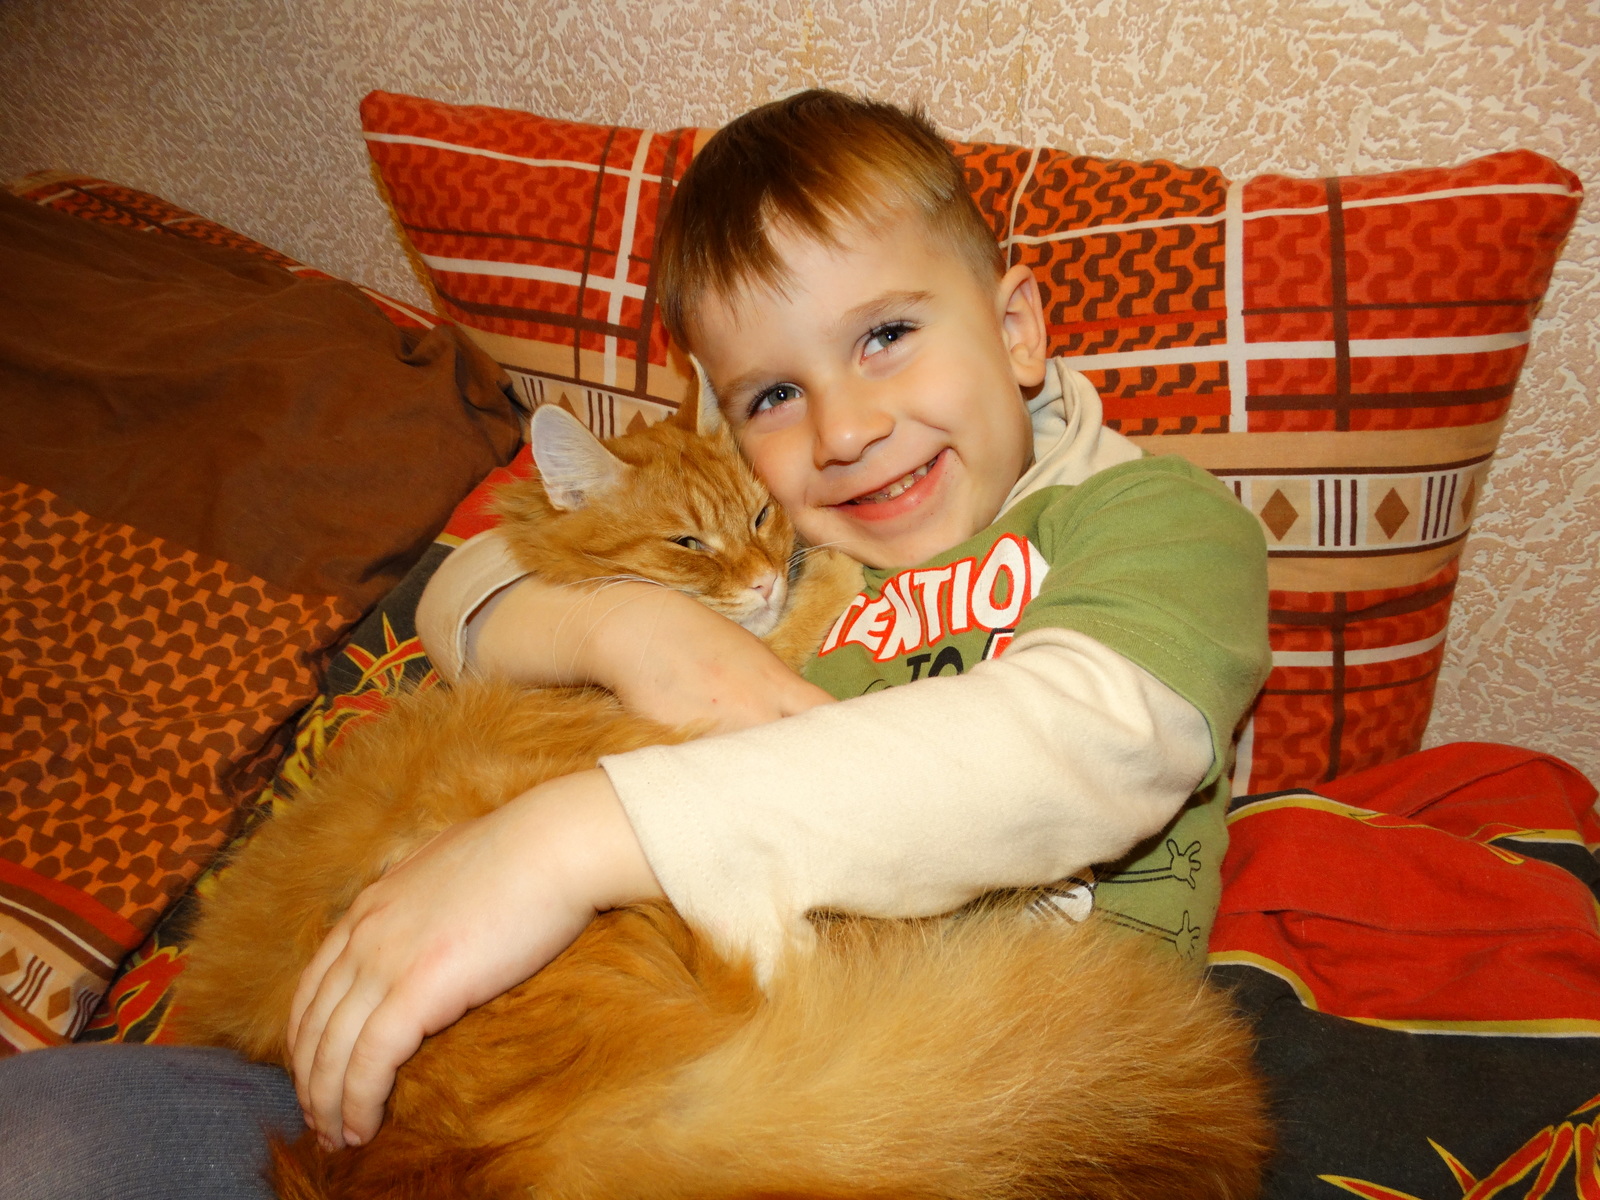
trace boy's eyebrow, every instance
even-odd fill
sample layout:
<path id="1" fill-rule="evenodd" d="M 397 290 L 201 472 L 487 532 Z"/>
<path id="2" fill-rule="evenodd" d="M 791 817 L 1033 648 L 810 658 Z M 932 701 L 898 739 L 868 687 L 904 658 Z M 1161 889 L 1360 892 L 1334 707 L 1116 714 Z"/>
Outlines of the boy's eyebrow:
<path id="1" fill-rule="evenodd" d="M 933 298 L 932 292 L 924 290 L 911 291 L 905 290 L 895 290 L 884 293 L 845 312 L 836 323 L 836 330 L 842 333 L 864 323 L 871 322 L 901 307 L 925 303 Z"/>
<path id="2" fill-rule="evenodd" d="M 735 397 L 770 380 L 770 373 L 763 368 L 758 369 L 747 372 L 720 386 L 713 384 L 713 394 L 717 401 L 719 407 L 723 407 Z"/>

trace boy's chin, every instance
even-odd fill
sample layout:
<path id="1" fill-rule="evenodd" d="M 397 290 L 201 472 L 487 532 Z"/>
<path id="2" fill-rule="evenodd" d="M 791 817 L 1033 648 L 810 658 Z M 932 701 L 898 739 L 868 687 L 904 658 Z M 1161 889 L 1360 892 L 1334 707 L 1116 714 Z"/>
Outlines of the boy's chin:
<path id="1" fill-rule="evenodd" d="M 920 528 L 892 536 L 875 535 L 877 531 L 852 531 L 854 536 L 835 537 L 831 544 L 871 569 L 897 570 L 916 566 L 935 558 L 967 540 L 976 530 L 966 532 L 953 524 L 948 528 Z"/>

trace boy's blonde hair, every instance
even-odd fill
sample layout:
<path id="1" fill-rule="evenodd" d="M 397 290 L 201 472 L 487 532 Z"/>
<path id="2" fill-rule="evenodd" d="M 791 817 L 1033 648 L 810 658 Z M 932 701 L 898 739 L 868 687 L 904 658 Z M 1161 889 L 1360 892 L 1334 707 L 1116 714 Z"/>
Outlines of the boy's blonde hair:
<path id="1" fill-rule="evenodd" d="M 843 226 L 880 217 L 897 208 L 921 213 L 931 234 L 965 259 L 980 279 L 997 279 L 1006 268 L 994 236 L 970 196 L 960 166 L 922 112 L 815 88 L 751 110 L 715 133 L 687 168 L 663 222 L 657 252 L 657 277 L 663 320 L 674 339 L 684 346 L 694 304 L 705 294 L 732 297 L 752 283 L 782 288 L 787 272 L 771 241 L 772 228 L 783 227 L 831 246 L 839 243 Z"/>

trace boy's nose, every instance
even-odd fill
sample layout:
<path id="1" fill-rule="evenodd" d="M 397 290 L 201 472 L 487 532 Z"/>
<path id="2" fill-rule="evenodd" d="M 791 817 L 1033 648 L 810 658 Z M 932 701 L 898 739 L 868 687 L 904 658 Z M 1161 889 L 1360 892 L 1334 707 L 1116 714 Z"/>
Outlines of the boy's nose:
<path id="1" fill-rule="evenodd" d="M 887 436 L 895 426 L 892 414 L 863 395 L 858 388 L 839 387 L 819 396 L 815 392 L 807 399 L 812 426 L 815 466 L 820 469 L 834 463 L 852 463 L 858 460 L 873 443 Z"/>

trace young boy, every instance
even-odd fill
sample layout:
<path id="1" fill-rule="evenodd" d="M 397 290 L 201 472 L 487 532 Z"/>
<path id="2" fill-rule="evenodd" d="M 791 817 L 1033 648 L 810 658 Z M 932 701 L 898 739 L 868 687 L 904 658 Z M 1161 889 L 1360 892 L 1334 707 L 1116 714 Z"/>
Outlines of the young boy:
<path id="1" fill-rule="evenodd" d="M 1257 523 L 1210 476 L 1174 457 L 1151 458 L 1100 424 L 1100 401 L 1085 379 L 1046 359 L 1046 326 L 1030 269 L 1006 267 L 945 146 L 923 121 L 890 107 L 812 91 L 751 112 L 714 136 L 685 175 L 660 240 L 659 281 L 670 332 L 697 356 L 708 390 L 752 465 L 810 545 L 835 545 L 867 566 L 867 584 L 800 680 L 744 631 L 676 592 L 641 584 L 573 593 L 518 576 L 494 533 L 462 546 L 435 576 L 418 619 L 431 654 L 448 675 L 471 669 L 545 683 L 598 681 L 639 710 L 669 721 L 702 720 L 725 732 L 686 745 L 642 750 L 530 791 L 486 818 L 450 829 L 362 894 L 305 972 L 290 1023 L 296 1094 L 308 1120 L 330 1144 L 361 1142 L 376 1132 L 395 1070 L 427 1035 L 534 972 L 569 943 L 598 910 L 665 892 L 683 913 L 764 968 L 810 932 L 805 913 L 819 908 L 891 917 L 939 914 L 994 888 L 1044 886 L 1093 870 L 1093 906 L 1197 959 L 1216 907 L 1230 736 L 1267 671 L 1265 548 Z"/>

